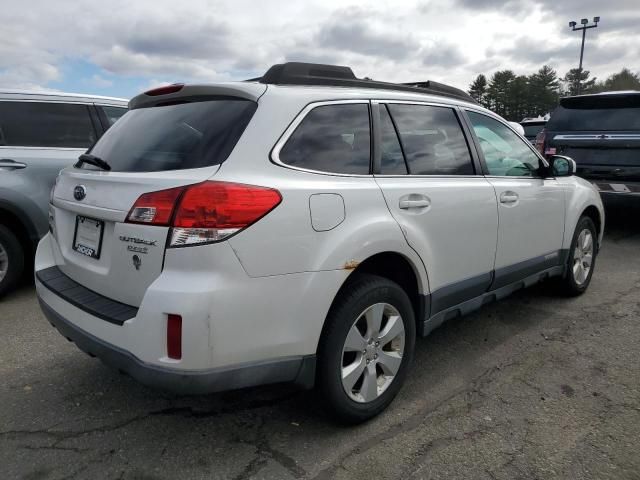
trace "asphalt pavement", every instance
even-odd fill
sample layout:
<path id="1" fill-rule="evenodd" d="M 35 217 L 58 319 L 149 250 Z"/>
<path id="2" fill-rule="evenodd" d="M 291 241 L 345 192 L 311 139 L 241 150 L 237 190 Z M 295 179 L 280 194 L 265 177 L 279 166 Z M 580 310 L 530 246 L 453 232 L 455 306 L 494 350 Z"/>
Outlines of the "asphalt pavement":
<path id="1" fill-rule="evenodd" d="M 450 321 L 425 339 L 419 339 L 414 365 L 404 388 L 389 409 L 379 417 L 359 427 L 343 427 L 331 421 L 315 393 L 276 385 L 197 397 L 181 397 L 147 389 L 79 351 L 44 320 L 36 300 L 33 285 L 27 285 L 0 301 L 0 479 L 39 479 L 104 478 L 158 480 L 163 479 L 475 479 L 640 479 L 640 215 L 623 214 L 609 220 L 606 236 L 590 289 L 583 297 L 567 299 L 556 295 L 551 285 L 536 286 L 464 318 Z"/>

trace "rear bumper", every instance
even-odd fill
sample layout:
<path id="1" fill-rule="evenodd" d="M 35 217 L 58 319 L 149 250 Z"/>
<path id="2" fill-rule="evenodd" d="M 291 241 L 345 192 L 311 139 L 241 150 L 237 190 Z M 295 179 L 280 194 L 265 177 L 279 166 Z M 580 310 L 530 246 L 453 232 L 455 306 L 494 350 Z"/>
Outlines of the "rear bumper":
<path id="1" fill-rule="evenodd" d="M 290 357 L 263 362 L 258 362 L 213 369 L 188 371 L 165 368 L 143 362 L 129 352 L 102 340 L 76 326 L 54 310 L 39 296 L 38 298 L 43 312 L 48 320 L 63 336 L 72 341 L 83 351 L 102 360 L 105 364 L 129 375 L 141 383 L 152 387 L 184 394 L 200 394 L 272 383 L 292 382 L 306 388 L 313 386 L 315 371 L 315 355 Z"/>

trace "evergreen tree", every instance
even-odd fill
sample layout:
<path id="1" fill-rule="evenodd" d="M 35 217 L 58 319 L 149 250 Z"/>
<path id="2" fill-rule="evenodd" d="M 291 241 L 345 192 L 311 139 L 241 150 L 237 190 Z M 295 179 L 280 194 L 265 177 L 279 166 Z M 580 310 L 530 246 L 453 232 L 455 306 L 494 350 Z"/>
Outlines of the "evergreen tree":
<path id="1" fill-rule="evenodd" d="M 608 91 L 631 90 L 640 90 L 640 75 L 632 72 L 627 68 L 623 68 L 621 71 L 610 76 L 603 82 L 600 82 L 595 86 L 594 91 L 601 92 Z"/>
<path id="2" fill-rule="evenodd" d="M 569 95 L 574 95 L 590 93 L 596 84 L 597 78 L 589 78 L 590 72 L 583 69 L 576 68 L 569 70 L 563 79 L 566 85 L 566 93 Z"/>
<path id="3" fill-rule="evenodd" d="M 508 111 L 510 103 L 509 96 L 511 83 L 515 80 L 516 76 L 511 70 L 502 70 L 494 73 L 489 83 L 486 96 L 487 106 L 500 115 L 507 118 L 509 113 Z"/>
<path id="4" fill-rule="evenodd" d="M 534 117 L 543 116 L 553 110 L 558 104 L 560 88 L 560 81 L 555 70 L 545 64 L 537 73 L 532 74 L 529 78 L 529 105 L 528 116 Z"/>
<path id="5" fill-rule="evenodd" d="M 469 94 L 477 101 L 482 105 L 485 105 L 485 100 L 487 88 L 487 81 L 485 75 L 479 74 L 470 86 L 469 90 Z"/>

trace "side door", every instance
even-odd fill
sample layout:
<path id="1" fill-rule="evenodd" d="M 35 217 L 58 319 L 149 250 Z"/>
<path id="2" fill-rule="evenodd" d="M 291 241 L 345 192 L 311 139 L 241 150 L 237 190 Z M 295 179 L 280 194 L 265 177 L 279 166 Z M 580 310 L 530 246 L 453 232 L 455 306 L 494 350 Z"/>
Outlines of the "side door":
<path id="1" fill-rule="evenodd" d="M 490 183 L 478 172 L 479 166 L 475 160 L 475 151 L 465 137 L 457 110 L 448 106 L 418 104 L 374 102 L 374 113 L 378 134 L 377 150 L 374 156 L 374 174 L 392 214 L 401 227 L 407 241 L 423 260 L 428 274 L 431 293 L 431 316 L 483 293 L 491 284 L 495 258 L 498 223 L 495 193 Z"/>
<path id="2" fill-rule="evenodd" d="M 41 101 L 7 100 L 0 102 L 0 192 L 7 192 L 5 198 L 22 199 L 23 205 L 18 205 L 21 210 L 32 212 L 32 220 L 39 234 L 43 235 L 48 227 L 47 214 L 50 191 L 60 170 L 75 162 L 80 155 L 97 140 L 97 131 L 90 113 L 90 105 Z"/>
<path id="3" fill-rule="evenodd" d="M 551 267 L 561 264 L 564 258 L 561 250 L 563 241 L 565 220 L 565 188 L 553 178 L 541 178 L 540 169 L 543 161 L 528 143 L 518 135 L 505 123 L 487 115 L 467 109 L 466 114 L 474 133 L 481 154 L 486 177 L 494 188 L 498 202 L 499 221 L 498 242 L 495 266 L 495 278 L 492 288 L 499 288 Z"/>

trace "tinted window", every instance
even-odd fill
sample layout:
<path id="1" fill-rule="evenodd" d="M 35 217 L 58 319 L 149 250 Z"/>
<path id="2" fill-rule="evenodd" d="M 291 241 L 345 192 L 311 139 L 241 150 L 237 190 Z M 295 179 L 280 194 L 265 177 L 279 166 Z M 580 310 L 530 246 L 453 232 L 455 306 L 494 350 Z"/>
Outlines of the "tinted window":
<path id="1" fill-rule="evenodd" d="M 105 114 L 106 118 L 108 122 L 109 126 L 113 125 L 117 120 L 127 112 L 127 108 L 108 106 L 101 106 L 98 108 L 101 108 Z"/>
<path id="2" fill-rule="evenodd" d="M 525 136 L 530 137 L 534 137 L 544 128 L 544 124 L 535 125 L 529 124 L 525 124 L 521 125 L 523 126 L 525 132 Z"/>
<path id="3" fill-rule="evenodd" d="M 96 136 L 87 105 L 73 104 L 26 102 L 0 102 L 0 144 L 12 146 L 87 148 L 95 142 Z"/>
<path id="4" fill-rule="evenodd" d="M 388 107 L 398 129 L 410 173 L 416 175 L 467 175 L 474 174 L 470 153 L 460 125 L 453 110 L 449 108 L 418 105 L 409 105 L 389 104 Z"/>
<path id="5" fill-rule="evenodd" d="M 370 137 L 368 104 L 342 104 L 316 107 L 307 115 L 288 140 L 280 152 L 280 160 L 287 165 L 308 169 L 332 173 L 357 174 L 368 174 L 370 161 Z"/>
<path id="6" fill-rule="evenodd" d="M 129 111 L 105 133 L 90 152 L 108 162 L 114 171 L 141 172 L 198 168 L 222 163 L 230 154 L 257 108 L 257 104 L 248 100 L 234 99 L 215 100 L 136 109 Z"/>
<path id="7" fill-rule="evenodd" d="M 385 105 L 380 105 L 380 121 L 381 143 L 381 174 L 396 175 L 407 174 L 407 170 L 404 157 L 398 137 L 390 116 Z"/>
<path id="8" fill-rule="evenodd" d="M 525 142 L 503 123 L 484 115 L 468 111 L 468 115 L 477 137 L 490 175 L 499 176 L 537 176 L 539 165 L 539 158 Z"/>
<path id="9" fill-rule="evenodd" d="M 559 106 L 553 113 L 547 125 L 547 130 L 558 131 L 608 131 L 627 130 L 640 131 L 640 107 L 614 108 L 567 108 Z"/>

